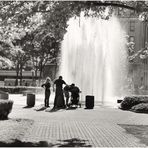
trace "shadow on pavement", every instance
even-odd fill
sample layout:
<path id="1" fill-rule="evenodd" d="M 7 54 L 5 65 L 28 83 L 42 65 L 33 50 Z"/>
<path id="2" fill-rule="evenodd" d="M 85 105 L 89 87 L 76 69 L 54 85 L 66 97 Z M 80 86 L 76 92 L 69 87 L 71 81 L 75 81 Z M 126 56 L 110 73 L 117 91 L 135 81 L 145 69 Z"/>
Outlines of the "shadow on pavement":
<path id="1" fill-rule="evenodd" d="M 79 107 L 69 107 L 67 108 L 65 109 L 67 110 L 75 110 Z"/>
<path id="2" fill-rule="evenodd" d="M 93 108 L 83 108 L 86 110 L 91 110 L 95 108 Z"/>
<path id="3" fill-rule="evenodd" d="M 23 108 L 25 109 L 34 107 L 32 106 L 24 106 Z"/>
<path id="4" fill-rule="evenodd" d="M 33 110 L 39 111 L 43 111 L 48 108 L 43 105 L 41 105 L 34 108 L 36 109 Z"/>
<path id="5" fill-rule="evenodd" d="M 126 133 L 134 135 L 135 137 L 139 139 L 141 143 L 146 144 L 144 145 L 148 146 L 148 125 L 135 125 L 121 124 L 117 124 L 120 126 L 125 129 L 125 131 Z"/>
<path id="6" fill-rule="evenodd" d="M 56 112 L 62 109 L 58 108 L 53 108 L 49 109 L 49 108 L 44 111 L 48 112 L 52 112 L 50 113 L 55 112 Z"/>
<path id="7" fill-rule="evenodd" d="M 73 139 L 61 140 L 57 140 L 62 143 L 58 143 L 56 144 L 49 143 L 46 141 L 33 142 L 28 142 L 17 140 L 14 141 L 10 143 L 4 142 L 0 142 L 0 147 L 92 147 L 91 145 L 87 145 L 86 142 L 87 141 L 89 140 L 82 140 L 75 138 L 71 138 Z"/>
<path id="8" fill-rule="evenodd" d="M 0 147 L 51 147 L 55 145 L 49 143 L 45 141 L 41 141 L 36 143 L 29 142 L 25 142 L 18 140 L 14 140 L 16 141 L 10 142 L 12 143 L 0 142 Z"/>
<path id="9" fill-rule="evenodd" d="M 87 141 L 89 140 L 83 140 L 76 138 L 71 138 L 73 139 L 62 140 L 58 140 L 63 143 L 64 141 L 64 144 L 58 144 L 58 147 L 93 147 L 91 145 L 87 145 L 86 142 Z"/>

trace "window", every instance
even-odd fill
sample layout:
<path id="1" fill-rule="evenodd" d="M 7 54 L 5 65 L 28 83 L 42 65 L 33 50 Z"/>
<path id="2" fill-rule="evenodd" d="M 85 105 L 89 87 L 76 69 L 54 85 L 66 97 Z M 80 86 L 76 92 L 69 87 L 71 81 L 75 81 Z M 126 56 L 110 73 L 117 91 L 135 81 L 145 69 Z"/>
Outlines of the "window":
<path id="1" fill-rule="evenodd" d="M 129 38 L 129 42 L 134 42 L 135 40 L 134 36 L 130 36 Z"/>
<path id="2" fill-rule="evenodd" d="M 135 21 L 130 21 L 130 31 L 135 31 Z"/>
<path id="3" fill-rule="evenodd" d="M 118 8 L 118 15 L 121 16 L 123 12 L 123 8 Z"/>
<path id="4" fill-rule="evenodd" d="M 131 10 L 130 12 L 130 16 L 133 17 L 135 16 L 135 11 Z"/>

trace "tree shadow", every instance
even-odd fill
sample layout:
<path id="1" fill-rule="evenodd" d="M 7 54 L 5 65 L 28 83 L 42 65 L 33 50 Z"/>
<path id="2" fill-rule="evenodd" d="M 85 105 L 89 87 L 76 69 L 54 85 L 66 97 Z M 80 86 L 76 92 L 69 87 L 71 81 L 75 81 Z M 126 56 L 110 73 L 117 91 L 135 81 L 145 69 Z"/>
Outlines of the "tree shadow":
<path id="1" fill-rule="evenodd" d="M 89 140 L 81 140 L 77 138 L 71 138 L 73 139 L 62 140 L 58 140 L 60 143 L 55 144 L 49 143 L 46 141 L 32 142 L 22 141 L 15 139 L 14 141 L 10 142 L 2 142 L 1 140 L 0 144 L 0 147 L 92 147 L 91 145 L 87 145 L 86 142 L 87 141 Z M 64 142 L 64 144 L 60 144 L 62 143 Z"/>
<path id="2" fill-rule="evenodd" d="M 54 146 L 54 145 L 45 141 L 33 142 L 35 143 L 31 142 L 27 142 L 18 140 L 14 140 L 14 141 L 10 143 L 4 142 L 0 142 L 0 147 L 50 147 Z"/>
<path id="3" fill-rule="evenodd" d="M 64 144 L 58 144 L 58 147 L 92 147 L 92 145 L 87 145 L 86 142 L 87 141 L 89 140 L 82 140 L 77 138 L 73 138 L 71 139 L 63 140 L 59 140 L 60 142 L 64 142 Z"/>
<path id="4" fill-rule="evenodd" d="M 148 145 L 148 125 L 136 125 L 122 124 L 117 124 L 124 129 L 125 129 L 125 131 L 126 133 L 134 135 L 134 136 L 140 140 L 140 143 L 145 144 L 147 147 Z"/>

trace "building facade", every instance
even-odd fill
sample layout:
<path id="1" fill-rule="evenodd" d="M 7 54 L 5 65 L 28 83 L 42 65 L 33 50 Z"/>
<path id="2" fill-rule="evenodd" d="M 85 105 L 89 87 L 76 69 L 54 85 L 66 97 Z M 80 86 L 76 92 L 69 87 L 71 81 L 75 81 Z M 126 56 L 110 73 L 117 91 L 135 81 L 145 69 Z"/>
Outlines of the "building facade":
<path id="1" fill-rule="evenodd" d="M 117 15 L 123 28 L 128 36 L 128 42 L 134 42 L 134 51 L 135 53 L 145 47 L 146 42 L 148 42 L 148 27 L 147 22 L 144 22 L 140 21 L 139 16 L 140 15 L 135 12 L 130 10 L 118 8 L 116 12 Z M 138 57 L 136 58 L 135 58 L 133 62 L 129 62 L 128 69 L 128 76 L 132 84 L 132 88 L 131 88 L 133 92 L 131 93 L 136 94 L 148 94 L 148 60 L 146 59 L 143 60 Z"/>

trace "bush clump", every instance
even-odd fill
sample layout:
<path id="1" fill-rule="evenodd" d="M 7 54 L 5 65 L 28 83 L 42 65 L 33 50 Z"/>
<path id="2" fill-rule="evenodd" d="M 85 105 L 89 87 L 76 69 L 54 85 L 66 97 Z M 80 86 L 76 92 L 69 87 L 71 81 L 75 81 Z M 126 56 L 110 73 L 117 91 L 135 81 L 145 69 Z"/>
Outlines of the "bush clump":
<path id="1" fill-rule="evenodd" d="M 120 106 L 121 109 L 125 110 L 129 110 L 134 106 L 141 103 L 148 103 L 148 96 L 127 96 L 129 97 L 125 97 L 121 103 Z"/>
<path id="2" fill-rule="evenodd" d="M 0 120 L 3 120 L 8 118 L 8 115 L 11 111 L 12 110 L 13 102 L 12 100 L 4 100 L 0 99 Z"/>
<path id="3" fill-rule="evenodd" d="M 148 113 L 148 103 L 141 103 L 137 105 L 136 105 L 131 108 L 131 112 L 132 111 L 139 113 Z"/>

